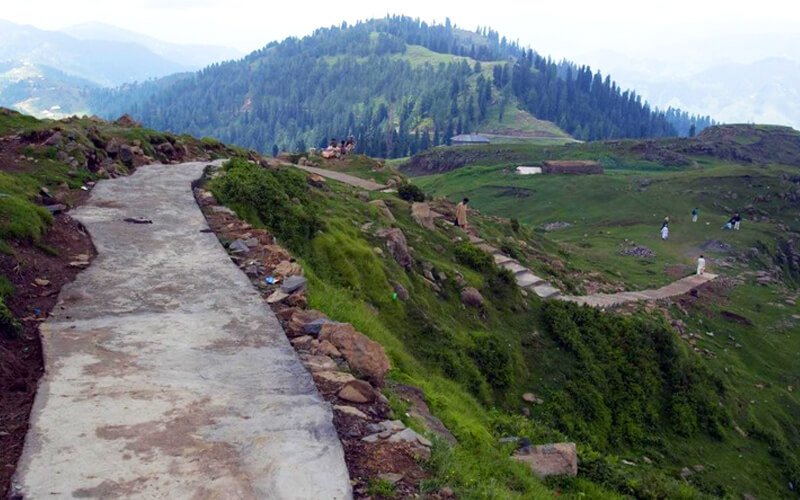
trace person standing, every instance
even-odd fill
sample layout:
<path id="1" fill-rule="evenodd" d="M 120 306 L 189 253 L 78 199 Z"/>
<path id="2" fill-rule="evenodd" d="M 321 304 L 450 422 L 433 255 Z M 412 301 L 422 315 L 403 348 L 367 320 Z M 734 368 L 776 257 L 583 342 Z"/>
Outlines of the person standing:
<path id="1" fill-rule="evenodd" d="M 467 216 L 467 206 L 469 202 L 469 198 L 464 198 L 456 207 L 456 218 L 455 225 L 464 229 L 468 229 Z"/>
<path id="2" fill-rule="evenodd" d="M 662 227 L 660 233 L 661 231 L 661 239 L 663 240 L 667 240 L 669 236 L 669 229 L 668 224 L 665 223 Z"/>
<path id="3" fill-rule="evenodd" d="M 733 229 L 738 231 L 740 228 L 740 224 L 742 219 L 739 213 L 736 213 L 734 217 L 732 219 L 733 225 Z"/>
<path id="4" fill-rule="evenodd" d="M 661 228 L 667 227 L 669 223 L 669 217 L 667 216 L 665 216 L 664 220 L 663 220 Z"/>
<path id="5" fill-rule="evenodd" d="M 696 274 L 699 275 L 697 276 L 705 274 L 706 262 L 703 255 L 701 254 L 698 259 L 697 262 L 697 269 Z"/>
<path id="6" fill-rule="evenodd" d="M 697 222 L 699 213 L 698 208 L 694 208 L 692 211 L 692 222 Z"/>

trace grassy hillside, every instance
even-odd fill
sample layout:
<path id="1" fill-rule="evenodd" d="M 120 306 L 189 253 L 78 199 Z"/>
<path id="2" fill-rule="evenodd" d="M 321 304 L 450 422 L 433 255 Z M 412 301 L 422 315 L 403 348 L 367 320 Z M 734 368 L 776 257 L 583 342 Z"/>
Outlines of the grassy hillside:
<path id="1" fill-rule="evenodd" d="M 386 347 L 394 365 L 389 379 L 421 387 L 431 408 L 460 441 L 454 448 L 439 442 L 428 466 L 434 476 L 423 490 L 432 492 L 448 484 L 463 498 L 542 498 L 555 494 L 570 497 L 613 498 L 619 496 L 700 498 L 705 494 L 733 494 L 737 490 L 699 474 L 689 484 L 678 478 L 680 470 L 689 464 L 683 455 L 672 452 L 674 443 L 693 443 L 725 450 L 735 440 L 729 406 L 718 406 L 729 397 L 723 379 L 710 371 L 659 315 L 636 315 L 625 317 L 522 296 L 511 280 L 467 243 L 463 232 L 440 222 L 435 230 L 424 229 L 411 219 L 409 204 L 388 193 L 365 194 L 330 181 L 322 188 L 301 188 L 303 176 L 286 169 L 269 173 L 250 165 L 236 163 L 210 185 L 216 196 L 257 226 L 267 226 L 300 257 L 310 283 L 310 304 L 337 320 L 349 322 Z M 547 272 L 563 283 L 578 286 L 569 253 L 528 227 L 515 231 L 509 222 L 475 214 L 471 220 L 481 235 L 532 267 L 548 266 Z M 576 479 L 541 482 L 508 458 L 513 446 L 500 444 L 500 437 L 523 436 L 538 444 L 560 440 L 577 440 L 582 470 Z M 407 239 L 413 262 L 408 270 L 401 267 L 387 250 L 380 229 L 398 227 Z M 303 208 L 279 223 L 272 216 L 281 209 L 267 201 L 280 185 L 287 191 L 276 198 L 297 198 Z M 357 156 L 350 167 L 341 159 L 321 166 L 363 175 L 387 168 Z M 477 288 L 485 300 L 479 309 L 461 304 L 460 289 L 467 285 Z M 297 233 L 304 225 L 290 222 L 310 217 L 319 231 L 310 241 Z M 388 220 L 367 200 L 384 201 L 396 220 Z M 526 405 L 520 396 L 529 390 L 544 400 L 541 405 Z M 776 491 L 780 475 L 758 484 L 762 491 Z M 408 301 L 392 299 L 396 283 L 409 292 Z M 766 445 L 760 444 L 755 452 L 760 459 L 769 460 Z M 532 418 L 519 412 L 524 405 Z M 637 462 L 634 468 L 622 460 Z"/>
<path id="2" fill-rule="evenodd" d="M 770 499 L 792 496 L 787 484 L 798 484 L 800 435 L 800 399 L 797 395 L 800 348 L 800 309 L 797 305 L 800 281 L 800 172 L 793 164 L 798 157 L 797 133 L 787 128 L 745 127 L 712 128 L 696 141 L 654 143 L 599 143 L 559 147 L 477 148 L 458 154 L 469 155 L 468 165 L 448 173 L 415 178 L 415 182 L 432 195 L 457 200 L 466 195 L 482 213 L 517 219 L 536 233 L 535 239 L 557 243 L 570 271 L 583 277 L 576 284 L 577 290 L 654 288 L 691 273 L 698 254 L 706 254 L 710 270 L 723 278 L 700 294 L 660 306 L 655 310 L 667 315 L 688 351 L 727 389 L 720 403 L 730 412 L 732 429 L 721 441 L 667 438 L 666 457 L 705 466 L 702 473 L 693 475 L 709 492 L 751 492 Z M 599 160 L 607 169 L 603 176 L 518 176 L 512 168 L 521 162 L 532 164 L 547 158 L 575 158 Z M 742 231 L 725 231 L 721 227 L 734 212 L 743 213 Z M 623 255 L 623 251 L 638 246 L 649 248 L 656 255 L 647 257 Z M 670 216 L 670 239 L 663 242 L 657 233 L 665 216 Z M 691 209 L 699 207 L 699 222 L 691 223 Z M 652 458 L 646 448 L 641 452 Z"/>

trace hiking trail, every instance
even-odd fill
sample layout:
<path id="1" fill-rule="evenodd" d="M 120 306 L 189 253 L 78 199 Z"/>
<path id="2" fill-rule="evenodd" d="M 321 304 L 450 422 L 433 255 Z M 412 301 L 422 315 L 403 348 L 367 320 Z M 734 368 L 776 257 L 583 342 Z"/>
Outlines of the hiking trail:
<path id="1" fill-rule="evenodd" d="M 296 356 L 279 323 L 245 275 L 233 263 L 208 227 L 190 188 L 208 162 L 143 166 L 131 176 L 98 182 L 86 204 L 72 213 L 89 231 L 99 254 L 89 267 L 62 290 L 52 314 L 41 327 L 45 367 L 31 415 L 25 447 L 12 484 L 12 494 L 29 498 L 80 497 L 343 499 L 352 497 L 343 451 L 332 422 L 331 409 L 318 393 L 311 377 Z M 124 219 L 153 221 L 145 224 L 128 222 Z"/>
<path id="2" fill-rule="evenodd" d="M 512 272 L 519 287 L 532 292 L 541 298 L 551 298 L 601 308 L 612 307 L 631 302 L 661 300 L 685 294 L 702 285 L 717 278 L 716 274 L 706 273 L 698 276 L 694 275 L 685 277 L 661 288 L 632 292 L 622 292 L 611 294 L 600 293 L 584 296 L 570 296 L 562 295 L 561 291 L 497 248 L 487 243 L 478 236 L 470 235 L 468 240 L 479 248 L 492 256 L 497 265 Z M 310 172 L 354 186 L 370 190 L 382 190 L 384 186 L 349 175 L 318 168 L 299 166 L 297 168 Z M 442 219 L 448 224 L 453 224 L 441 214 L 432 211 L 433 217 Z"/>

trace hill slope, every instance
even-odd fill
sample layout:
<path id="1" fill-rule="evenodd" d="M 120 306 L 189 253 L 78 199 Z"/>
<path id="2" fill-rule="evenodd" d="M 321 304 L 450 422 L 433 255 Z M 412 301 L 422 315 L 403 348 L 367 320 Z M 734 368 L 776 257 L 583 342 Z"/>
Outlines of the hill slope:
<path id="1" fill-rule="evenodd" d="M 766 498 L 794 498 L 800 472 L 797 450 L 800 445 L 800 400 L 797 396 L 798 373 L 795 367 L 800 350 L 800 169 L 800 133 L 785 127 L 746 126 L 711 127 L 694 139 L 651 141 L 620 141 L 553 147 L 476 147 L 465 150 L 439 148 L 444 162 L 438 163 L 435 154 L 428 155 L 432 165 L 443 165 L 459 158 L 468 166 L 414 179 L 427 193 L 455 201 L 467 195 L 476 209 L 488 215 L 518 219 L 521 225 L 535 229 L 537 240 L 557 243 L 573 280 L 561 283 L 581 294 L 597 291 L 640 290 L 665 284 L 692 271 L 698 256 L 704 253 L 710 272 L 721 274 L 721 279 L 696 294 L 641 309 L 627 308 L 627 313 L 664 314 L 683 346 L 725 387 L 725 395 L 716 400 L 729 412 L 728 431 L 715 440 L 661 436 L 662 453 L 671 458 L 675 473 L 688 466 L 686 479 L 714 496 L 752 494 Z M 605 168 L 605 175 L 514 175 L 513 168 L 520 162 L 531 165 L 550 159 L 582 159 L 599 161 Z M 722 225 L 737 211 L 745 218 L 740 231 L 723 231 Z M 662 241 L 658 232 L 665 215 L 670 217 L 670 239 Z M 550 276 L 552 265 L 533 263 L 533 268 L 540 276 Z M 652 443 L 639 448 L 639 456 L 654 457 Z M 542 357 L 543 369 L 561 370 L 546 356 Z M 691 210 L 699 207 L 699 222 L 691 223 Z"/>
<path id="2" fill-rule="evenodd" d="M 159 90 L 146 84 L 137 88 L 96 94 L 92 110 L 106 117 L 128 112 L 149 126 L 217 138 L 267 152 L 273 149 L 298 150 L 326 145 L 331 137 L 357 136 L 359 151 L 382 157 L 402 157 L 445 142 L 458 133 L 487 131 L 503 135 L 563 137 L 565 132 L 579 139 L 664 136 L 677 133 L 662 113 L 652 111 L 634 92 L 622 91 L 610 79 L 568 62 L 554 63 L 503 39 L 493 31 L 468 32 L 449 25 L 431 25 L 402 16 L 319 30 L 309 37 L 273 43 L 239 61 L 216 65 Z M 534 118 L 555 124 L 538 123 Z"/>

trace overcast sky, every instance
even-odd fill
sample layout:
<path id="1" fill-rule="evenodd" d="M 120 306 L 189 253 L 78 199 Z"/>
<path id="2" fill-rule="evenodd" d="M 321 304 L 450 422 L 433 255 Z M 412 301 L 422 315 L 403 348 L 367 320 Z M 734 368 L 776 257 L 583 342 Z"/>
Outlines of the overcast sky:
<path id="1" fill-rule="evenodd" d="M 730 1 L 726 2 L 695 0 L 650 1 L 646 0 L 576 0 L 561 2 L 492 0 L 483 2 L 415 0 L 388 2 L 376 0 L 322 1 L 286 1 L 276 5 L 271 2 L 244 0 L 128 0 L 124 2 L 104 0 L 4 0 L 0 18 L 45 29 L 57 29 L 75 24 L 93 21 L 107 23 L 169 41 L 230 46 L 247 53 L 273 40 L 308 34 L 316 28 L 392 14 L 403 14 L 429 21 L 442 21 L 449 16 L 453 23 L 467 29 L 488 25 L 511 39 L 556 58 L 576 58 L 583 54 L 601 49 L 607 49 L 632 55 L 646 53 L 647 49 L 667 45 L 674 41 L 713 37 L 726 34 L 800 34 L 800 9 L 790 7 L 791 3 L 785 0 Z"/>

